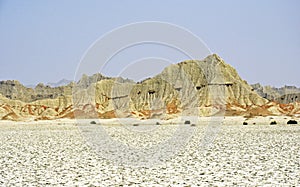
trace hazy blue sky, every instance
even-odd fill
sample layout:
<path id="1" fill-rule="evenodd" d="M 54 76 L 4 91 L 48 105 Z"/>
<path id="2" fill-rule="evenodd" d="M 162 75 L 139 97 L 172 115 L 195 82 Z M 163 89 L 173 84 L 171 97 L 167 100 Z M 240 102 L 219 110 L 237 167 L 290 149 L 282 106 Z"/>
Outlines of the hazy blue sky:
<path id="1" fill-rule="evenodd" d="M 217 53 L 228 63 L 235 67 L 243 79 L 251 83 L 259 82 L 266 85 L 282 86 L 286 84 L 300 86 L 299 72 L 300 68 L 300 1 L 296 0 L 232 1 L 215 0 L 205 1 L 154 0 L 150 1 L 132 0 L 125 1 L 121 0 L 101 1 L 50 0 L 46 1 L 34 0 L 0 0 L 0 79 L 16 79 L 25 84 L 35 84 L 39 82 L 55 82 L 63 78 L 73 79 L 78 64 L 83 54 L 94 41 L 104 34 L 117 27 L 134 22 L 149 21 L 161 21 L 179 25 L 189 30 L 198 36 L 206 43 L 213 53 Z M 180 61 L 184 57 L 170 58 Z"/>

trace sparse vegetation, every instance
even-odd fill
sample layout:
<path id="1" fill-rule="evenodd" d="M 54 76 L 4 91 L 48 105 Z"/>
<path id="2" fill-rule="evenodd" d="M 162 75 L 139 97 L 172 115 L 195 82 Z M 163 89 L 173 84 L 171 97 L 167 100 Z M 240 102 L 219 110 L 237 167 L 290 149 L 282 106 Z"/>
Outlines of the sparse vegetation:
<path id="1" fill-rule="evenodd" d="M 195 127 L 197 125 L 195 124 L 191 124 L 192 127 Z"/>
<path id="2" fill-rule="evenodd" d="M 90 124 L 98 124 L 94 121 L 91 121 Z"/>
<path id="3" fill-rule="evenodd" d="M 275 121 L 273 121 L 269 124 L 272 125 L 276 125 L 278 123 Z"/>
<path id="4" fill-rule="evenodd" d="M 297 124 L 299 123 L 295 120 L 290 120 L 286 123 L 289 124 Z"/>
<path id="5" fill-rule="evenodd" d="M 156 125 L 162 125 L 158 122 L 156 122 Z"/>
<path id="6" fill-rule="evenodd" d="M 133 126 L 139 126 L 139 124 L 133 124 Z"/>

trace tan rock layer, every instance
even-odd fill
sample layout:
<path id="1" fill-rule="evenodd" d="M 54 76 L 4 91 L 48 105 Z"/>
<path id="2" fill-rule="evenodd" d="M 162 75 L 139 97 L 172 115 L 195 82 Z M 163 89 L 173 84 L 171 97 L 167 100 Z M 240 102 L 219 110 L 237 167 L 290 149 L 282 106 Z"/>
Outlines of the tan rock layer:
<path id="1" fill-rule="evenodd" d="M 223 115 L 242 115 L 246 116 L 265 115 L 290 115 L 299 114 L 300 108 L 298 103 L 286 105 L 275 102 L 270 102 L 257 94 L 252 87 L 248 85 L 246 81 L 242 80 L 234 68 L 227 64 L 218 56 L 214 54 L 202 60 L 190 60 L 172 65 L 166 68 L 159 74 L 151 78 L 138 83 L 120 78 L 107 78 L 97 73 L 91 77 L 84 76 L 78 83 L 72 85 L 72 90 L 69 90 L 70 87 L 60 87 L 58 92 L 54 89 L 54 94 L 60 93 L 54 98 L 46 98 L 28 102 L 11 99 L 1 96 L 0 99 L 0 119 L 11 120 L 36 119 L 77 118 L 110 118 L 123 117 L 156 118 L 168 119 L 182 115 L 186 116 L 195 115 L 200 116 Z M 21 90 L 19 97 L 26 101 L 29 97 L 23 87 L 19 86 Z M 15 92 L 5 92 L 11 93 L 13 97 Z M 45 90 L 46 94 L 51 93 Z M 15 85 L 20 84 L 15 81 Z M 40 90 L 37 87 L 35 91 Z"/>

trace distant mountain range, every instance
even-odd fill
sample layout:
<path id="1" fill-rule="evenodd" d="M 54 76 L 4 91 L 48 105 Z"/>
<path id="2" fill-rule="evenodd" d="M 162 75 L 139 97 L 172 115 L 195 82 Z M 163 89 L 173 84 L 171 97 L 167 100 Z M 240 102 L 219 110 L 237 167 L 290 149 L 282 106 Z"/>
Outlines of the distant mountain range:
<path id="1" fill-rule="evenodd" d="M 49 82 L 45 85 L 47 85 L 51 87 L 56 87 L 63 86 L 67 85 L 72 82 L 71 80 L 63 79 L 59 81 L 54 83 Z M 25 87 L 30 88 L 34 88 L 38 85 L 31 84 L 29 85 L 25 85 Z"/>
<path id="2" fill-rule="evenodd" d="M 52 87 L 56 87 L 63 86 L 67 85 L 72 82 L 71 80 L 63 79 L 55 83 L 50 83 L 52 82 L 45 84 L 51 86 Z"/>

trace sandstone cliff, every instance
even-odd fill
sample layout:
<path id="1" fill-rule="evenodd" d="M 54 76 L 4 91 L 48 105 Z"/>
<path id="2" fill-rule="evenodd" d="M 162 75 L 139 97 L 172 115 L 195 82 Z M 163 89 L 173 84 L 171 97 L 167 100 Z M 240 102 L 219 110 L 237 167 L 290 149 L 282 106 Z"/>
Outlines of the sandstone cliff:
<path id="1" fill-rule="evenodd" d="M 71 95 L 74 84 L 73 82 L 65 86 L 54 87 L 54 88 L 47 85 L 42 84 L 42 83 L 38 84 L 35 88 L 28 88 L 23 85 L 18 81 L 14 80 L 9 80 L 5 81 L 0 81 L 0 94 L 7 98 L 15 100 L 20 100 L 24 102 L 30 102 L 43 99 L 54 99 L 58 97 L 58 96 L 67 95 Z"/>
<path id="2" fill-rule="evenodd" d="M 115 79 L 102 80 L 89 85 L 85 90 L 80 86 L 74 91 L 74 103 L 77 109 L 81 110 L 88 105 L 95 106 L 95 111 L 99 113 L 99 116 L 109 113 L 122 117 L 131 115 L 143 118 L 155 117 L 166 118 L 178 115 L 195 115 L 208 116 L 226 112 L 226 110 L 235 110 L 242 111 L 250 107 L 261 106 L 267 103 L 267 100 L 261 97 L 248 85 L 246 81 L 242 80 L 234 68 L 227 64 L 218 56 L 214 54 L 209 56 L 203 60 L 190 60 L 169 66 L 163 70 L 160 74 L 139 83 L 127 82 L 121 82 Z"/>
<path id="3" fill-rule="evenodd" d="M 71 83 L 66 86 L 62 86 L 54 88 L 40 84 L 33 89 L 25 87 L 16 81 L 2 81 L 0 89 L 0 119 L 15 120 L 33 119 L 37 120 L 42 119 L 73 118 L 108 118 L 123 117 L 154 118 L 168 119 L 182 115 L 183 116 L 241 115 L 245 116 L 264 115 L 289 115 L 300 114 L 300 107 L 298 103 L 288 104 L 283 104 L 275 101 L 271 102 L 265 98 L 261 97 L 247 82 L 240 77 L 234 68 L 227 64 L 218 55 L 214 54 L 202 60 L 189 60 L 168 66 L 159 74 L 153 77 L 137 83 L 127 79 L 119 78 L 111 78 L 98 74 L 91 76 L 83 75 L 81 79 L 76 83 Z"/>

